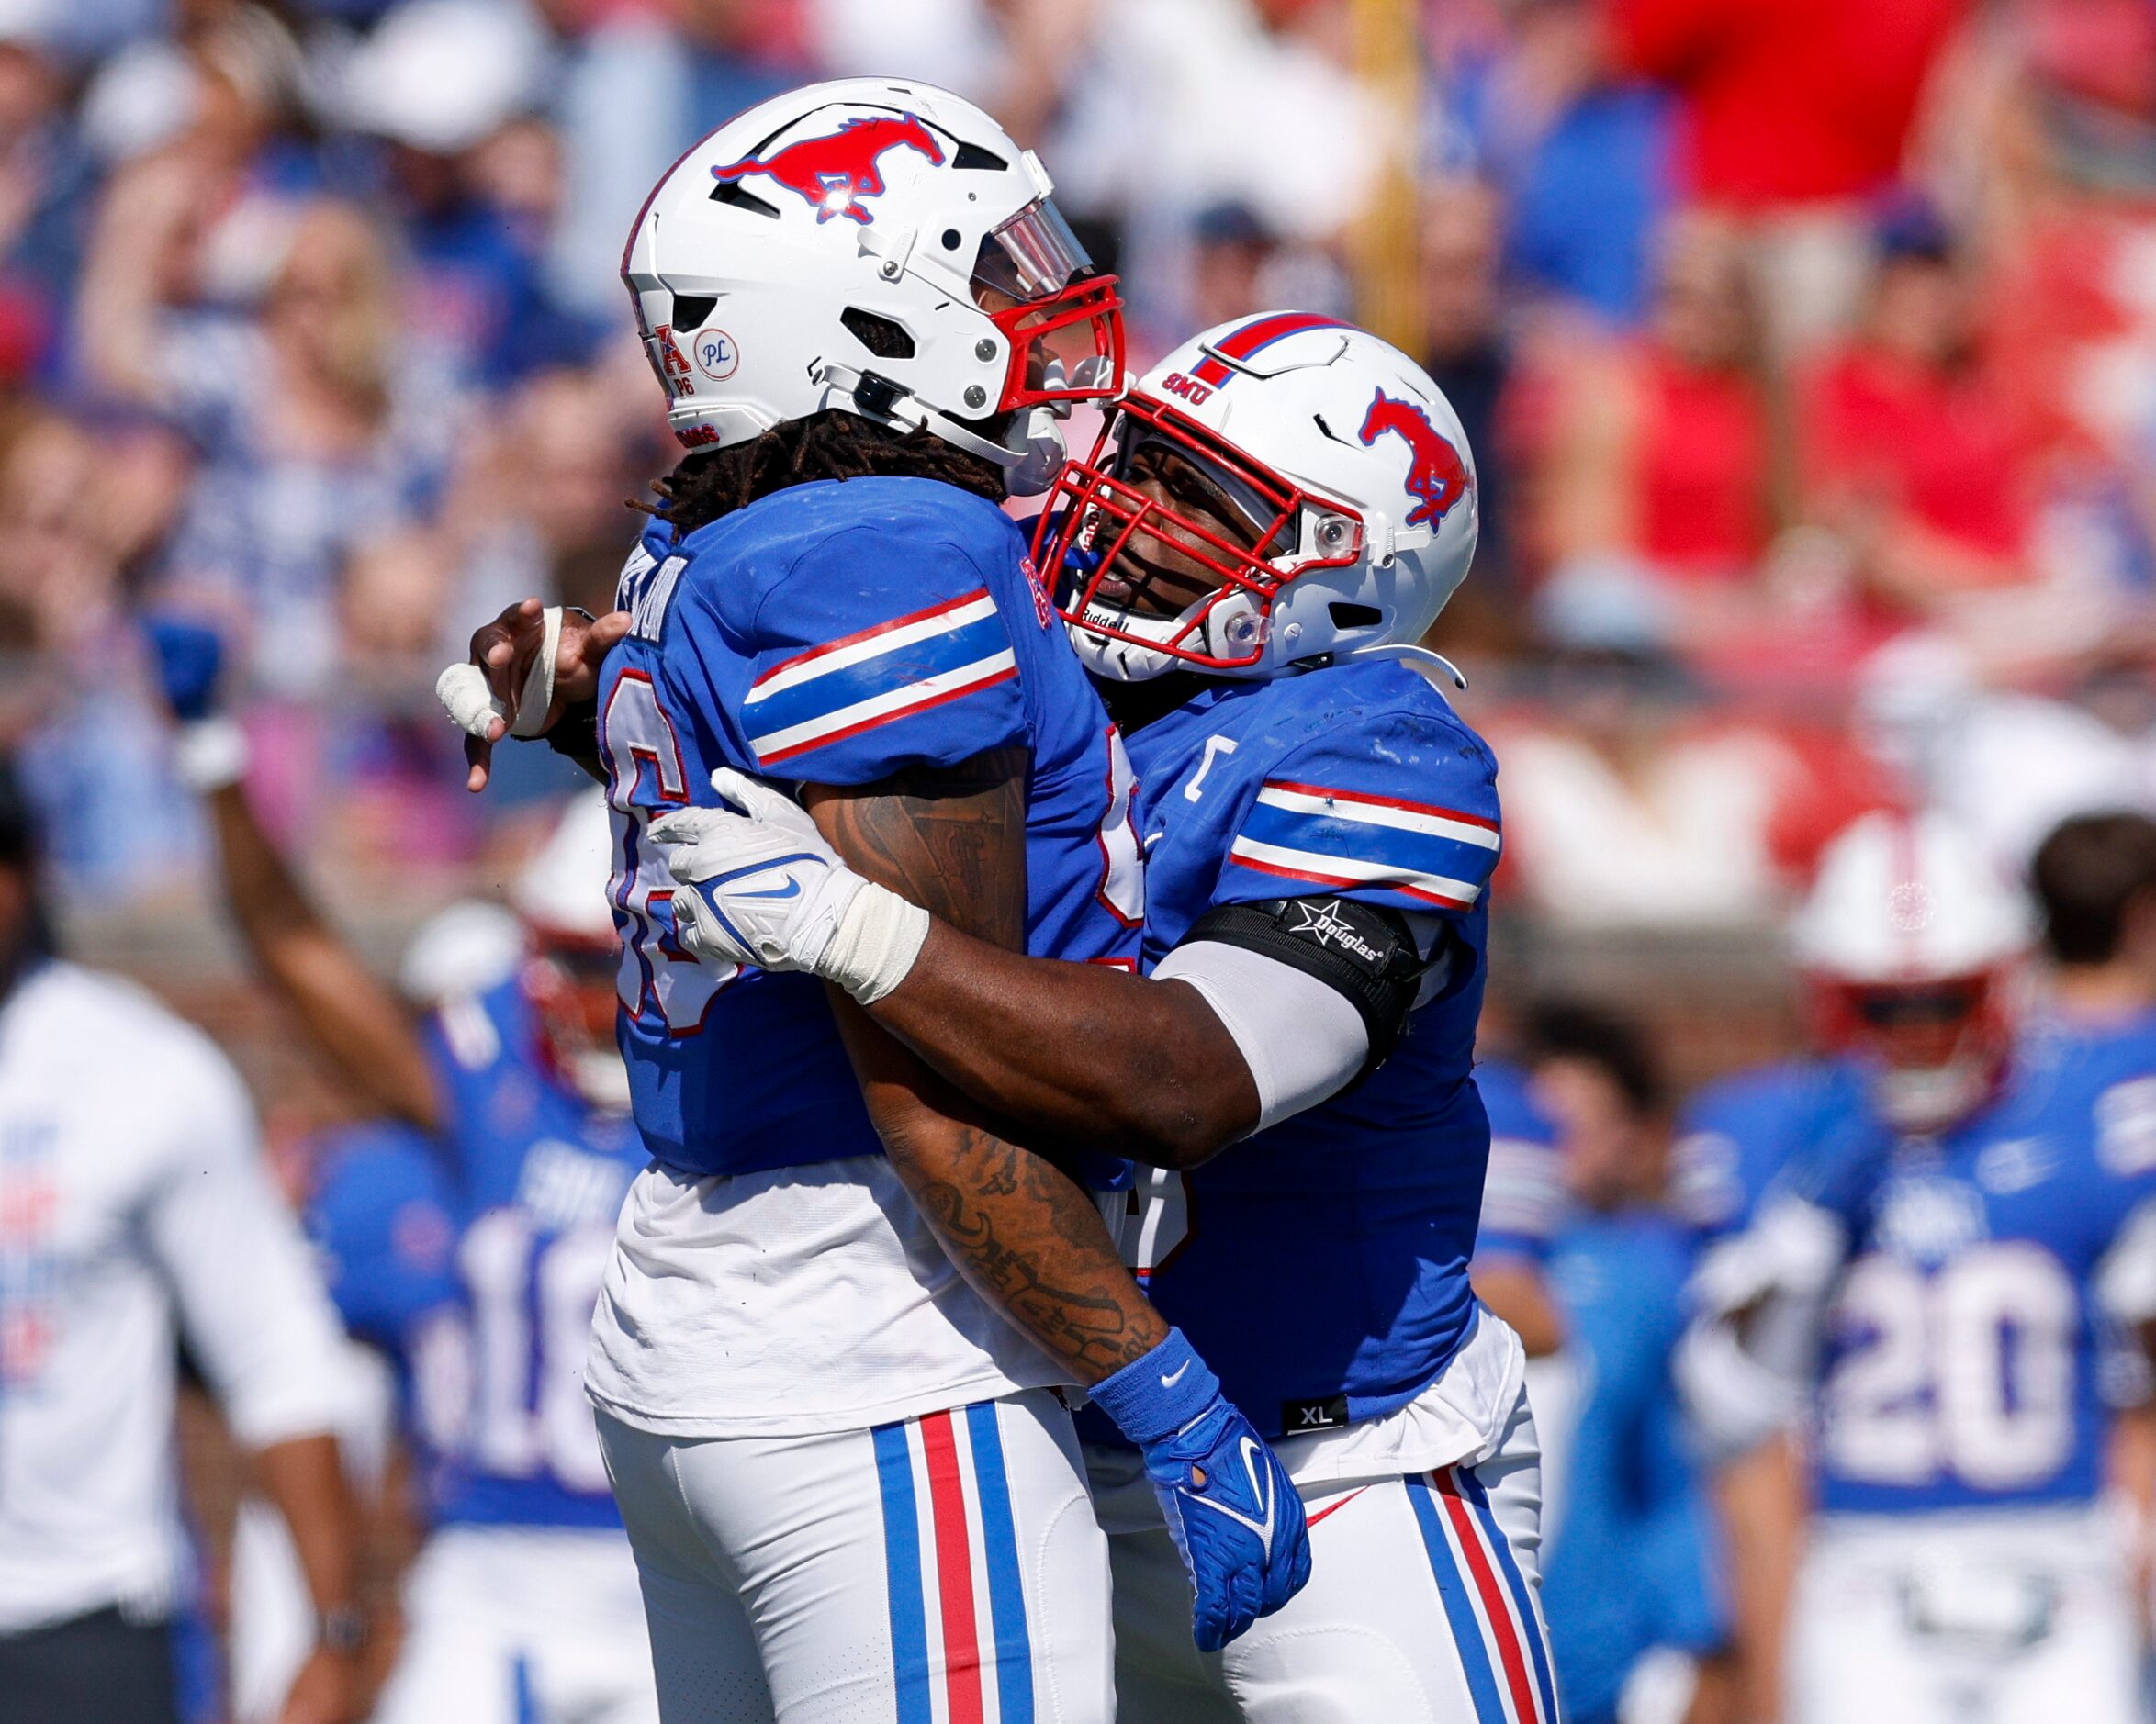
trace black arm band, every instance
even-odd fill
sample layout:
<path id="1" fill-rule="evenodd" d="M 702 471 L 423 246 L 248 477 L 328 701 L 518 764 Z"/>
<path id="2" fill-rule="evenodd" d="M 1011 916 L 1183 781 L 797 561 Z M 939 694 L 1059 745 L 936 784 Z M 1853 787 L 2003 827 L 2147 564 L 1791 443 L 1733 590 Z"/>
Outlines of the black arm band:
<path id="1" fill-rule="evenodd" d="M 1180 944 L 1209 942 L 1241 947 L 1293 967 L 1329 985 L 1353 1004 L 1364 1024 L 1370 1048 L 1362 1075 L 1375 1069 L 1398 1046 L 1429 965 L 1420 957 L 1413 933 L 1401 912 L 1338 897 L 1278 900 L 1214 907 L 1196 921 Z"/>

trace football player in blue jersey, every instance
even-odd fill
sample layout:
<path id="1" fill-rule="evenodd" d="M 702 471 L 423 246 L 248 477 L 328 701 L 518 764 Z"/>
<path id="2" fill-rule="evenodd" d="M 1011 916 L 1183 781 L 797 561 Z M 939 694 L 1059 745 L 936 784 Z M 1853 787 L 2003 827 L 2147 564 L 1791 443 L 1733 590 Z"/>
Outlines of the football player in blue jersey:
<path id="1" fill-rule="evenodd" d="M 635 1578 L 581 1388 L 584 1340 L 623 1194 L 645 1158 L 627 1117 L 625 1073 L 610 1040 L 615 936 L 602 901 L 609 852 L 607 814 L 598 791 L 572 807 L 511 891 L 526 946 L 500 973 L 415 1011 L 324 920 L 262 829 L 241 785 L 245 741 L 214 708 L 219 647 L 208 631 L 168 623 L 156 631 L 166 689 L 181 723 L 179 764 L 208 799 L 230 912 L 260 971 L 289 1004 L 296 1027 L 383 1114 L 405 1127 L 342 1148 L 325 1168 L 309 1213 L 347 1328 L 388 1352 L 406 1394 L 406 1426 L 419 1461 L 428 1536 L 404 1590 L 407 1635 L 376 1716 L 384 1724 L 584 1719 L 629 1724 L 657 1716 Z"/>
<path id="2" fill-rule="evenodd" d="M 1188 1594 L 1169 1536 L 1143 1493 L 1140 1462 L 1100 1423 L 1088 1459 L 1115 1555 L 1117 1683 L 1125 1719 L 1555 1718 L 1554 1682 L 1536 1596 L 1537 1458 L 1516 1336 L 1480 1310 L 1467 1280 L 1490 1133 L 1471 1070 L 1499 821 L 1492 756 L 1452 707 L 1414 645 L 1467 571 L 1477 530 L 1473 470 L 1459 423 L 1426 374 L 1377 338 L 1324 317 L 1284 312 L 1226 324 L 1176 350 L 1117 405 L 1094 452 L 1060 478 L 1035 538 L 1077 646 L 1129 742 L 1147 891 L 1140 971 L 1031 960 L 976 939 L 941 915 L 863 998 L 872 1018 L 1030 1139 L 1123 1155 L 1140 1166 L 1105 1200 L 1150 1291 L 1278 1449 L 1308 1503 L 1315 1552 L 1310 1586 L 1212 1661 L 1173 1632 Z M 824 913 L 802 912 L 859 890 L 797 806 L 771 788 L 733 776 L 726 796 L 754 817 L 702 811 L 666 831 L 685 941 L 717 966 L 747 958 L 850 984 Z"/>
<path id="3" fill-rule="evenodd" d="M 1528 1013 L 1526 1034 L 1535 1096 L 1555 1120 L 1571 1206 L 1551 1246 L 1550 1271 L 1578 1367 L 1580 1394 L 1564 1411 L 1535 1403 L 1545 1442 L 1545 1596 L 1567 1715 L 1574 1724 L 1613 1724 L 1661 1685 L 1669 1711 L 1681 1711 L 1691 1724 L 1731 1718 L 1735 1678 L 1704 1478 L 1689 1450 L 1671 1362 L 1684 1325 L 1682 1294 L 1693 1251 L 1692 1233 L 1664 1203 L 1669 1132 L 1664 1078 L 1645 1036 L 1630 1020 L 1607 1009 L 1550 1002 Z"/>
<path id="4" fill-rule="evenodd" d="M 1300 1500 L 1207 1364 L 1143 1298 L 1086 1191 L 1043 1157 L 994 1137 L 978 1112 L 860 1013 L 904 973 L 927 932 L 930 906 L 986 944 L 1107 971 L 1136 964 L 1143 904 L 1129 763 L 1000 501 L 1054 475 L 1057 412 L 1114 392 L 1121 363 L 1120 303 L 1057 215 L 1042 167 L 971 104 L 921 86 L 859 79 L 774 97 L 694 146 L 657 185 L 632 230 L 623 272 L 685 457 L 626 567 L 610 619 L 512 608 L 441 685 L 480 754 L 503 733 L 545 733 L 605 777 L 614 814 L 612 909 L 623 932 L 618 1024 L 639 1130 L 656 1162 L 634 1183 L 595 1323 L 587 1382 L 638 1562 L 668 1717 L 1106 1720 L 1112 1713 L 1106 1556 L 1058 1385 L 1082 1383 L 1139 1449 L 1195 1584 L 1167 1631 L 1210 1651 L 1292 1595 L 1308 1568 Z M 843 853 L 859 872 L 740 889 L 767 910 L 789 901 L 819 929 L 836 994 L 810 976 L 696 959 L 668 845 L 744 772 L 796 784 L 819 856 Z"/>
<path id="5" fill-rule="evenodd" d="M 2121 1539 L 2101 1499 L 2113 1414 L 2105 1384 L 2123 1337 L 2141 1349 L 2156 1313 L 2156 987 L 2150 922 L 2156 898 L 2156 832 L 2127 816 L 2139 845 L 2113 845 L 2102 823 L 2072 823 L 2048 844 L 2038 871 L 2053 963 L 2041 1006 L 2017 1020 L 2010 995 L 2028 923 L 2020 899 L 1989 873 L 1973 841 L 1939 817 L 1867 816 L 1834 844 L 1796 928 L 1799 955 L 1814 971 L 1839 979 L 1870 1101 L 1816 1131 L 1793 1155 L 1745 1231 L 1715 1247 L 1696 1282 L 1703 1318 L 1760 1375 L 1802 1394 L 1815 1517 L 1795 1585 L 1782 1685 L 1793 1722 L 2138 1718 L 2139 1614 Z"/>

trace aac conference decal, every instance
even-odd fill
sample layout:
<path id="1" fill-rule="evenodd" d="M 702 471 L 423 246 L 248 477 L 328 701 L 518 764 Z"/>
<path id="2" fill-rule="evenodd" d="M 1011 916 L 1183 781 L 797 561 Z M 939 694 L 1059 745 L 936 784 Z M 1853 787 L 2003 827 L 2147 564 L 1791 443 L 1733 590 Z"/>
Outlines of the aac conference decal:
<path id="1" fill-rule="evenodd" d="M 738 366 L 739 355 L 738 345 L 730 334 L 721 329 L 708 328 L 697 331 L 690 340 L 692 354 L 698 369 L 713 381 L 724 381 L 734 375 Z"/>

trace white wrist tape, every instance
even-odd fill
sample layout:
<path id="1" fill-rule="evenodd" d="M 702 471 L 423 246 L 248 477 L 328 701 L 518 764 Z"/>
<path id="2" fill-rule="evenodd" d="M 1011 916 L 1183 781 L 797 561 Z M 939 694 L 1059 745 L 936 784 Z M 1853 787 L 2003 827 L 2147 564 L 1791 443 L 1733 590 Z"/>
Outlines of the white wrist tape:
<path id="1" fill-rule="evenodd" d="M 467 662 L 449 666 L 440 674 L 434 690 L 454 722 L 471 735 L 484 739 L 493 721 L 508 719 L 508 708 L 491 693 L 484 669 Z M 510 735 L 525 740 L 543 734 L 552 700 L 556 660 L 564 614 L 562 606 L 549 606 L 543 612 L 543 639 L 520 694 L 516 722 L 508 728 Z"/>
<path id="2" fill-rule="evenodd" d="M 524 740 L 544 734 L 553 697 L 556 660 L 564 617 L 562 606 L 547 606 L 543 612 L 543 641 L 520 695 L 516 721 L 511 729 L 511 735 Z"/>
<path id="3" fill-rule="evenodd" d="M 910 971 L 927 935 L 931 921 L 930 912 L 873 882 L 864 883 L 853 896 L 815 967 L 817 974 L 843 988 L 862 1005 L 872 1004 L 894 991 Z"/>
<path id="4" fill-rule="evenodd" d="M 219 715 L 183 726 L 179 731 L 174 747 L 174 767 L 181 780 L 198 794 L 208 794 L 238 782 L 244 775 L 249 760 L 249 746 L 240 725 L 229 716 Z"/>

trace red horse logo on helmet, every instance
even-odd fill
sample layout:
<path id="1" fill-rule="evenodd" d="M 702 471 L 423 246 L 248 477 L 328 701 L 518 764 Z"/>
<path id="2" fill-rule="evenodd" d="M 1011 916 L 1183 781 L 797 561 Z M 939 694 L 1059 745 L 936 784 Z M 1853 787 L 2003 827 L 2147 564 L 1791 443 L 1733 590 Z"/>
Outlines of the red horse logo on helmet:
<path id="1" fill-rule="evenodd" d="M 865 225 L 874 218 L 860 202 L 887 190 L 878 162 L 890 150 L 905 146 L 920 152 L 934 165 L 943 165 L 944 152 L 928 128 L 913 114 L 897 117 L 864 117 L 843 120 L 836 133 L 797 140 L 765 160 L 752 156 L 727 166 L 713 166 L 713 176 L 721 183 L 732 183 L 750 174 L 764 174 L 816 207 L 819 225 L 840 214 Z"/>
<path id="2" fill-rule="evenodd" d="M 1466 493 L 1473 481 L 1456 448 L 1433 427 L 1424 409 L 1410 401 L 1388 397 L 1380 387 L 1375 396 L 1360 431 L 1361 443 L 1370 447 L 1379 436 L 1389 432 L 1400 435 L 1411 453 L 1406 489 L 1420 501 L 1409 514 L 1405 525 L 1437 524 Z"/>

